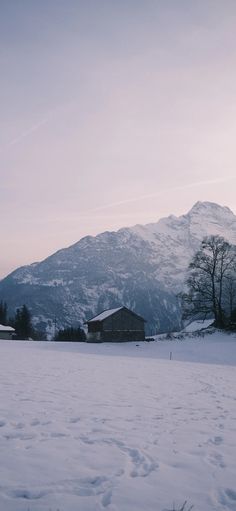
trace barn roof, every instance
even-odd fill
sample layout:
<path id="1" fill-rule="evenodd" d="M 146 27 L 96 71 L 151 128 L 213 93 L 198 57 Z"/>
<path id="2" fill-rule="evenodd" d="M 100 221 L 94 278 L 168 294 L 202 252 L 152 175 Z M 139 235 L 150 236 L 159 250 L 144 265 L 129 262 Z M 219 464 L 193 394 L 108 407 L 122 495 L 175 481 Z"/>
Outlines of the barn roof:
<path id="1" fill-rule="evenodd" d="M 98 321 L 102 321 L 111 316 L 120 310 L 124 309 L 126 310 L 133 315 L 146 322 L 143 318 L 132 311 L 124 306 L 120 306 L 120 307 L 112 309 L 109 309 L 102 312 L 96 316 L 87 321 L 87 323 Z"/>
<path id="2" fill-rule="evenodd" d="M 0 331 L 10 332 L 14 332 L 15 330 L 15 329 L 9 326 L 1 325 L 0 323 Z"/>
<path id="3" fill-rule="evenodd" d="M 112 315 L 116 312 L 122 309 L 124 307 L 117 307 L 119 308 L 109 309 L 102 312 L 96 316 L 89 320 L 89 322 L 97 321 L 101 321 Z"/>

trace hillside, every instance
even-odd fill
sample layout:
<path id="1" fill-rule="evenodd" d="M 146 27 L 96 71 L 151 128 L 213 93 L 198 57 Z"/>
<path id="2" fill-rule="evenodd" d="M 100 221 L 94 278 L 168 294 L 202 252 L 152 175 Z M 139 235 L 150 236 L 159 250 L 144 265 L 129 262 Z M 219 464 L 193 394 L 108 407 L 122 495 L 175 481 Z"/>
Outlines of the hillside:
<path id="1" fill-rule="evenodd" d="M 11 312 L 24 303 L 32 310 L 35 325 L 52 333 L 56 322 L 57 327 L 82 323 L 103 309 L 126 305 L 147 319 L 147 332 L 153 334 L 159 331 L 178 329 L 181 324 L 180 311 L 176 295 L 182 288 L 189 262 L 204 236 L 212 234 L 220 234 L 232 243 L 236 243 L 236 217 L 229 208 L 206 202 L 197 202 L 187 214 L 179 217 L 171 216 L 160 220 L 156 223 L 121 229 L 117 232 L 105 232 L 94 237 L 87 236 L 68 248 L 60 250 L 43 261 L 16 270 L 0 282 L 0 298 L 7 301 Z"/>

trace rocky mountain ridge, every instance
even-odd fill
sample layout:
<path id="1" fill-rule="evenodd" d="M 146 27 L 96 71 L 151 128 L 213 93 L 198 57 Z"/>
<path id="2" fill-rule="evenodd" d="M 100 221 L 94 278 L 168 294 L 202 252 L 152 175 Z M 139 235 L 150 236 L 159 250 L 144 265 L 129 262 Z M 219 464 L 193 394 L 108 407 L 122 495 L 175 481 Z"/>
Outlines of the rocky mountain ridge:
<path id="1" fill-rule="evenodd" d="M 120 229 L 116 232 L 105 232 L 94 237 L 90 236 L 85 237 L 70 247 L 60 250 L 43 261 L 17 269 L 0 282 L 0 299 L 6 300 L 11 312 L 24 303 L 31 309 L 35 325 L 52 334 L 55 327 L 81 324 L 94 315 L 107 308 L 126 305 L 147 319 L 147 332 L 153 334 L 159 331 L 168 331 L 181 327 L 181 318 L 177 294 L 182 290 L 188 264 L 204 236 L 217 233 L 236 245 L 236 217 L 230 209 L 210 202 L 197 202 L 187 214 L 177 217 L 172 215 L 155 223 Z"/>

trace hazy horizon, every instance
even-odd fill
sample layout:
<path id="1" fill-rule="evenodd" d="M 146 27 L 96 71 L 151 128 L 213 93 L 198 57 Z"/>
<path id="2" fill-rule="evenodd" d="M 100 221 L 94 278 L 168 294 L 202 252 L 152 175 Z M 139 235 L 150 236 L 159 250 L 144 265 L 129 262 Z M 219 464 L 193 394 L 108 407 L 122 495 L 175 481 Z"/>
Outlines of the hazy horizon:
<path id="1" fill-rule="evenodd" d="M 61 248 L 71 245 L 84 236 L 139 223 L 146 224 L 172 214 L 178 216 L 187 212 L 198 201 L 210 201 L 228 207 L 236 214 L 235 183 L 236 149 L 235 145 L 236 109 L 236 38 L 235 34 L 236 4 L 234 0 L 209 0 L 196 2 L 189 0 L 99 0 L 50 0 L 38 3 L 31 0 L 0 0 L 1 119 L 0 127 L 1 194 L 0 211 L 2 222 L 2 250 L 0 254 L 0 279 L 19 266 L 41 260 Z"/>

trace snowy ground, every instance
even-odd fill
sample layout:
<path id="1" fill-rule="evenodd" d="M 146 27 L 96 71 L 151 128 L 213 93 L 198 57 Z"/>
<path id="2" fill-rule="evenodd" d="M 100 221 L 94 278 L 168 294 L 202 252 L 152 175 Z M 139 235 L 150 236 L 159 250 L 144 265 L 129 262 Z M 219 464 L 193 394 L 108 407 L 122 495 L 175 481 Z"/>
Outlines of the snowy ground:
<path id="1" fill-rule="evenodd" d="M 0 341 L 0 511 L 7 511 L 151 511 L 161 511 L 176 508 L 186 500 L 189 506 L 194 504 L 194 511 L 236 511 L 236 336 L 215 334 L 204 338 L 181 341 L 92 345 L 79 343 L 45 343 Z M 172 350 L 172 360 L 168 359 Z"/>

